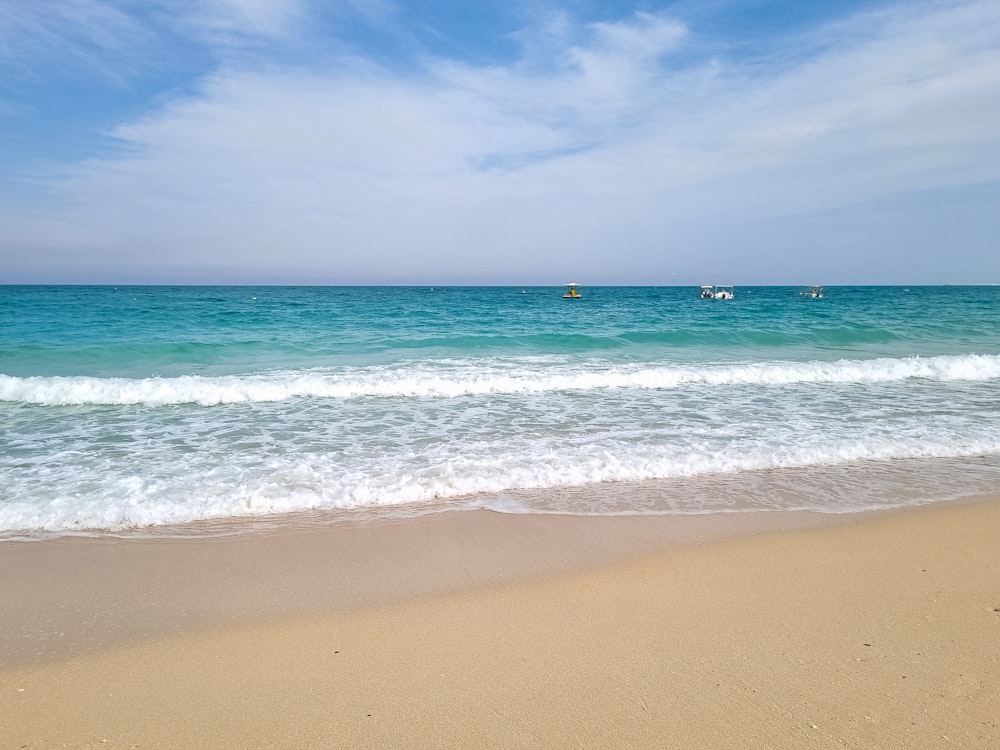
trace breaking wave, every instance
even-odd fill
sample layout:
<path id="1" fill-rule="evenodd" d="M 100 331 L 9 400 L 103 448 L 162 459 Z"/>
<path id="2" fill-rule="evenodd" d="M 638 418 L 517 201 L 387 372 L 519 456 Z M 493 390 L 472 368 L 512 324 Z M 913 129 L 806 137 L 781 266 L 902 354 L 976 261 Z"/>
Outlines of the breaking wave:
<path id="1" fill-rule="evenodd" d="M 720 364 L 610 365 L 601 362 L 579 363 L 567 371 L 559 360 L 539 357 L 528 360 L 496 359 L 476 362 L 456 360 L 429 365 L 404 363 L 388 367 L 288 370 L 238 375 L 131 378 L 75 376 L 45 376 L 17 377 L 0 374 L 0 401 L 51 406 L 80 405 L 132 405 L 161 406 L 179 404 L 214 405 L 281 401 L 290 399 L 419 398 L 448 398 L 492 394 L 520 394 L 624 388 L 635 389 L 675 389 L 690 386 L 701 386 L 887 383 L 915 379 L 940 382 L 1000 380 L 1000 355 L 970 355 L 801 362 L 768 362 L 748 364 Z"/>

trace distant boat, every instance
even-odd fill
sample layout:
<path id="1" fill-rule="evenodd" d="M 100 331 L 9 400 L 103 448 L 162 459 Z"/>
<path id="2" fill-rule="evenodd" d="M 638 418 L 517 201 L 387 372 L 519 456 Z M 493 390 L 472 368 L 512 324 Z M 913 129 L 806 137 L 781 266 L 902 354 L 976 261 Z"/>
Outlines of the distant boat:
<path id="1" fill-rule="evenodd" d="M 701 285 L 699 295 L 701 299 L 708 299 L 731 300 L 735 297 L 734 287 L 727 285 Z"/>
<path id="2" fill-rule="evenodd" d="M 821 286 L 816 286 L 814 285 L 800 292 L 801 296 L 814 299 L 819 299 L 825 297 L 824 288 Z"/>
<path id="3" fill-rule="evenodd" d="M 567 291 L 561 296 L 565 299 L 579 299 L 583 296 L 578 292 L 577 288 L 580 284 L 574 283 L 565 284 Z"/>

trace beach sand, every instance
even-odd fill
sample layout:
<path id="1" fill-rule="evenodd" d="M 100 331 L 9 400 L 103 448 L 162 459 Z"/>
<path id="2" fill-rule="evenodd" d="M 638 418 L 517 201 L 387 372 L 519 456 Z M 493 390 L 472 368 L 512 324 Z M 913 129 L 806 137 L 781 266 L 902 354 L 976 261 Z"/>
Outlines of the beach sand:
<path id="1" fill-rule="evenodd" d="M 65 539 L 0 545 L 0 748 L 875 748 L 1000 748 L 1000 497 L 844 518 L 770 513 L 688 518 L 573 518 L 501 515 L 484 511 L 381 523 L 295 528 L 229 538 L 176 540 Z"/>

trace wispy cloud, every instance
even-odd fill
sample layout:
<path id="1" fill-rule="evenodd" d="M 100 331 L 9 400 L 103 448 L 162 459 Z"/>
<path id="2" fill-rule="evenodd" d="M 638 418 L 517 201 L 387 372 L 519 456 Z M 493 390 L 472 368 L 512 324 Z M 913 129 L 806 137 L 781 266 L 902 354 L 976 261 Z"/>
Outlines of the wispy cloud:
<path id="1" fill-rule="evenodd" d="M 0 4 L 0 70 L 8 71 L 3 77 L 20 76 L 36 78 L 50 73 L 52 68 L 61 68 L 74 74 L 95 75 L 115 80 L 131 74 L 136 63 L 156 35 L 147 25 L 116 3 L 87 0 L 53 0 L 44 3 L 14 2 Z"/>
<path id="2" fill-rule="evenodd" d="M 304 32 L 308 25 L 308 15 L 305 0 L 284 0 L 277 2 L 270 0 L 174 0 L 174 2 L 158 2 L 157 9 L 160 23 L 174 27 L 189 36 L 199 40 L 214 48 L 229 49 L 275 39 L 290 39 Z"/>
<path id="3" fill-rule="evenodd" d="M 309 31 L 310 11 L 306 0 L 152 0 L 138 4 L 124 0 L 48 0 L 42 3 L 16 1 L 0 4 L 0 70 L 25 77 L 97 75 L 115 81 L 126 79 L 154 65 L 168 67 L 175 64 L 176 41 L 185 40 L 220 58 L 251 47 L 266 55 L 265 45 L 279 41 L 293 42 Z"/>

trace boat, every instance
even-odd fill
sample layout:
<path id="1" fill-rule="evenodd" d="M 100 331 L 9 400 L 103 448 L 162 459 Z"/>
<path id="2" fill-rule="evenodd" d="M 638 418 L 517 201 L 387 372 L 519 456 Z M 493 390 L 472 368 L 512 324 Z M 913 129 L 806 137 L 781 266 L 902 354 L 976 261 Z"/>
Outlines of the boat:
<path id="1" fill-rule="evenodd" d="M 567 291 L 561 296 L 565 299 L 579 299 L 583 296 L 578 292 L 577 288 L 580 284 L 574 283 L 565 284 Z"/>
<path id="2" fill-rule="evenodd" d="M 701 285 L 699 295 L 703 299 L 711 299 L 730 300 L 734 299 L 734 287 L 727 285 Z"/>
<path id="3" fill-rule="evenodd" d="M 824 297 L 824 289 L 822 286 L 814 285 L 800 292 L 801 296 L 814 299 L 819 299 Z"/>

